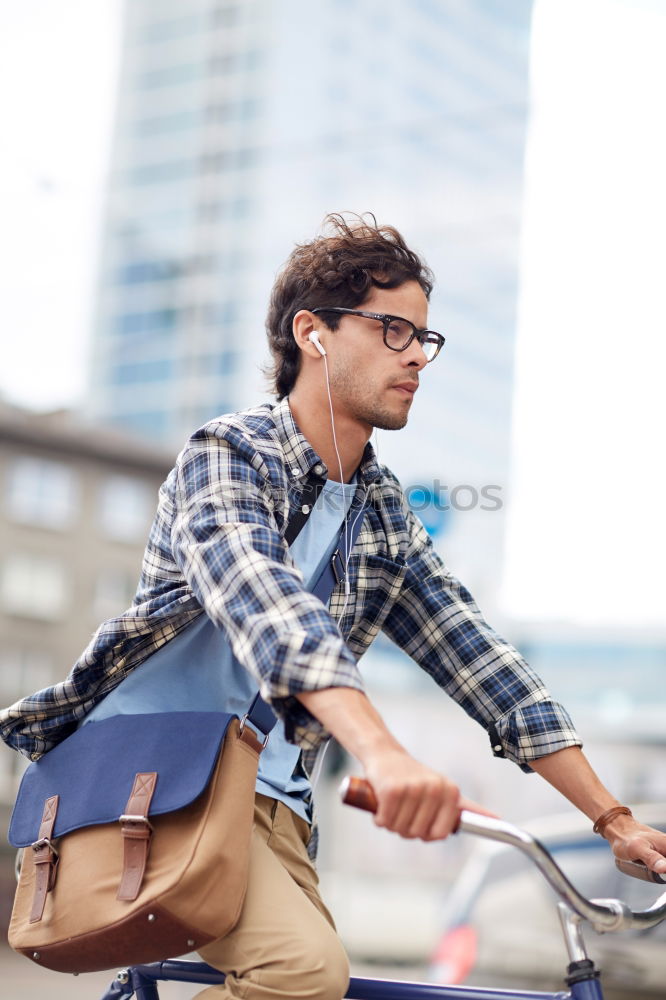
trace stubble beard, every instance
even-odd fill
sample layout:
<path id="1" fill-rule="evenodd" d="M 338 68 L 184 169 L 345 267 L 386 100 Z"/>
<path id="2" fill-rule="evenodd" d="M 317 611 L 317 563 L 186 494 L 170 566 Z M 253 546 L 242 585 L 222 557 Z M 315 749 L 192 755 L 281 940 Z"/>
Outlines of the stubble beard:
<path id="1" fill-rule="evenodd" d="M 409 407 L 402 412 L 391 410 L 388 406 L 384 406 L 368 398 L 367 383 L 362 382 L 357 372 L 346 368 L 331 373 L 330 380 L 331 392 L 343 402 L 355 419 L 361 420 L 374 428 L 385 430 L 399 430 L 406 426 L 409 414 Z"/>

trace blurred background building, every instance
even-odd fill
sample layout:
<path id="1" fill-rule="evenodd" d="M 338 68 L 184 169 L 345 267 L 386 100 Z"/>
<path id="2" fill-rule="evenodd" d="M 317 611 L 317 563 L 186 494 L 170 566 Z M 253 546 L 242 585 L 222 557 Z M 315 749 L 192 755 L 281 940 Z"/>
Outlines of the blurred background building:
<path id="1" fill-rule="evenodd" d="M 218 413 L 251 406 L 268 395 L 258 369 L 267 356 L 263 321 L 274 274 L 295 243 L 312 237 L 327 211 L 372 209 L 379 221 L 395 224 L 427 258 L 438 279 L 429 316 L 433 328 L 454 331 L 437 363 L 423 375 L 418 410 L 404 435 L 381 435 L 379 453 L 408 483 L 425 485 L 450 510 L 430 513 L 451 525 L 446 550 L 473 589 L 492 595 L 501 571 L 504 503 L 509 476 L 510 429 L 523 161 L 527 115 L 527 75 L 531 2 L 500 4 L 477 0 L 323 0 L 319 3 L 223 0 L 138 0 L 126 6 L 122 64 L 100 272 L 89 409 L 90 416 L 178 446 L 194 428 Z M 493 484 L 495 500 L 480 511 L 482 487 Z"/>
<path id="2" fill-rule="evenodd" d="M 158 489 L 170 466 L 171 457 L 157 446 L 141 444 L 136 438 L 114 429 L 91 428 L 69 413 L 38 414 L 4 404 L 0 405 L 0 609 L 0 703 L 5 707 L 23 696 L 63 679 L 102 620 L 120 614 L 129 605 L 137 583 L 146 536 L 154 511 Z M 4 830 L 19 778 L 27 761 L 15 753 L 1 753 L 0 758 L 0 823 Z M 1 891 L 12 865 L 6 864 L 0 873 L 0 923 L 7 918 L 10 896 Z M 1 851 L 9 862 L 4 842 Z"/>

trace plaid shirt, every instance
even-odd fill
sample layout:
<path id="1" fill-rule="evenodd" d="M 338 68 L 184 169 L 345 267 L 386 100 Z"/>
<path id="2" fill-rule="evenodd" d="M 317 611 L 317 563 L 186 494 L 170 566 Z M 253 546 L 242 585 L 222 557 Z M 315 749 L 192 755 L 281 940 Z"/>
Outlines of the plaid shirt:
<path id="1" fill-rule="evenodd" d="M 410 511 L 398 481 L 388 469 L 378 467 L 371 445 L 367 445 L 359 471 L 355 503 L 367 503 L 362 528 L 349 562 L 350 596 L 338 584 L 328 609 L 307 590 L 282 535 L 310 473 L 326 475 L 327 469 L 297 428 L 286 400 L 215 419 L 193 434 L 160 491 L 158 507 L 146 547 L 138 589 L 130 609 L 100 627 L 64 682 L 25 698 L 0 713 L 0 735 L 10 745 L 35 761 L 65 737 L 108 692 L 204 611 L 228 638 L 237 659 L 250 671 L 263 697 L 284 721 L 287 737 L 302 747 L 305 770 L 310 774 L 317 750 L 327 733 L 295 696 L 301 692 L 339 686 L 364 689 L 357 662 L 381 629 L 418 663 L 436 682 L 491 734 L 494 751 L 529 769 L 528 761 L 580 742 L 564 709 L 556 703 L 517 651 L 486 623 L 468 591 L 446 569 L 419 520 Z"/>

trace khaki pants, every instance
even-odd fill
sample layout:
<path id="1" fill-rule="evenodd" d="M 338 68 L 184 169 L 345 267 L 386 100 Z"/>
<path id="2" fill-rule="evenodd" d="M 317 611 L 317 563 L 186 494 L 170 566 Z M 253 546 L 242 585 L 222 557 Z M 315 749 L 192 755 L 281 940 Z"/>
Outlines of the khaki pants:
<path id="1" fill-rule="evenodd" d="M 195 1000 L 220 1000 L 231 997 L 247 1000 L 279 1000 L 283 998 L 341 1000 L 348 988 L 349 968 L 347 957 L 335 930 L 334 923 L 319 894 L 317 875 L 307 855 L 306 847 L 310 832 L 309 825 L 282 803 L 258 794 L 256 799 L 247 893 L 239 922 L 229 935 L 202 948 L 200 954 L 207 963 L 228 974 L 223 986 L 210 987 L 198 994 Z"/>

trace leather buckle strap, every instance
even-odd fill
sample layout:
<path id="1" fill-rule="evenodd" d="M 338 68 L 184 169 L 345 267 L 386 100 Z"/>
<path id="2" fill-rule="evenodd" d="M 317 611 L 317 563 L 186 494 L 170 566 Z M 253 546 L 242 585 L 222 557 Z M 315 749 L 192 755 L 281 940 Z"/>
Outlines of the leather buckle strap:
<path id="1" fill-rule="evenodd" d="M 123 869 L 116 899 L 126 901 L 132 901 L 136 899 L 141 889 L 148 857 L 152 832 L 152 826 L 147 818 L 157 779 L 157 772 L 138 772 L 135 777 L 134 784 L 124 812 L 119 818 L 123 840 Z"/>
<path id="2" fill-rule="evenodd" d="M 34 923 L 42 920 L 47 894 L 54 888 L 58 862 L 58 854 L 51 841 L 60 797 L 56 795 L 45 800 L 38 838 L 31 846 L 34 853 L 35 882 L 32 906 L 29 922 Z"/>

